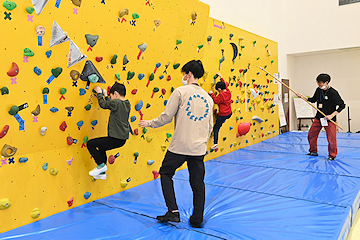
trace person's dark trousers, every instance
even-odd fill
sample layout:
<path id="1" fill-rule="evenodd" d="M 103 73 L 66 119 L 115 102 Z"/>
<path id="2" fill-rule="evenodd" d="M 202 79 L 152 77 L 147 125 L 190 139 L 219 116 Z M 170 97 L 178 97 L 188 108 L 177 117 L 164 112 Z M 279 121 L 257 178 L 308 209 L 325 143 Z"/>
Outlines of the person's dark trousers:
<path id="1" fill-rule="evenodd" d="M 218 144 L 218 139 L 219 131 L 223 123 L 233 115 L 231 114 L 230 114 L 226 116 L 221 116 L 217 115 L 216 120 L 216 122 L 213 128 L 214 136 L 214 144 Z"/>
<path id="2" fill-rule="evenodd" d="M 193 214 L 191 217 L 192 222 L 201 223 L 203 220 L 203 216 L 205 200 L 205 183 L 204 185 L 205 168 L 203 160 L 205 155 L 197 156 L 193 156 L 177 154 L 167 151 L 161 167 L 159 172 L 161 176 L 161 181 L 162 189 L 166 204 L 168 208 L 168 211 L 178 210 L 178 207 L 176 201 L 173 183 L 173 177 L 177 168 L 179 168 L 186 160 L 188 167 L 190 184 L 193 192 Z"/>
<path id="3" fill-rule="evenodd" d="M 107 162 L 107 158 L 106 151 L 109 150 L 121 147 L 125 144 L 126 140 L 109 137 L 99 137 L 101 138 L 96 138 L 92 139 L 87 142 L 87 148 L 97 164 L 98 165 L 102 164 Z"/>

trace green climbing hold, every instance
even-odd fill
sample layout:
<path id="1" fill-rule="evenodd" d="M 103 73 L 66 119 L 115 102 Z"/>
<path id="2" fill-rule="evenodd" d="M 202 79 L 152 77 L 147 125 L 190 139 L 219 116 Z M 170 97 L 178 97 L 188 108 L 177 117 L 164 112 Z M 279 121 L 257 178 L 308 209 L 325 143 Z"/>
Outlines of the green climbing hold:
<path id="1" fill-rule="evenodd" d="M 222 58 L 219 59 L 220 63 L 224 62 L 225 58 L 223 55 Z"/>
<path id="2" fill-rule="evenodd" d="M 223 141 L 225 141 L 227 138 L 228 137 L 223 137 Z"/>
<path id="3" fill-rule="evenodd" d="M 120 73 L 116 73 L 115 75 L 118 80 L 120 81 L 121 80 L 120 75 Z"/>
<path id="4" fill-rule="evenodd" d="M 172 134 L 170 133 L 166 133 L 167 138 L 173 137 L 172 136 Z"/>
<path id="5" fill-rule="evenodd" d="M 154 87 L 153 92 L 156 93 L 154 92 L 159 92 L 159 88 L 158 87 Z"/>
<path id="6" fill-rule="evenodd" d="M 180 63 L 177 63 L 173 65 L 173 68 L 176 69 L 180 67 Z"/>
<path id="7" fill-rule="evenodd" d="M 99 78 L 95 73 L 93 75 L 92 73 L 89 77 L 88 75 L 88 79 L 91 83 L 95 83 L 98 82 Z"/>
<path id="8" fill-rule="evenodd" d="M 267 65 L 265 65 L 264 68 L 267 68 Z"/>
<path id="9" fill-rule="evenodd" d="M 1 87 L 1 93 L 2 95 L 9 94 L 9 89 L 7 87 L 3 87 L 2 89 Z"/>
<path id="10" fill-rule="evenodd" d="M 155 76 L 154 77 L 154 73 L 150 73 L 152 74 L 149 76 L 149 81 L 153 81 Z"/>
<path id="11" fill-rule="evenodd" d="M 91 105 L 89 104 L 85 106 L 85 108 L 88 112 L 91 108 Z"/>
<path id="12" fill-rule="evenodd" d="M 136 158 L 140 155 L 139 154 L 138 152 L 135 152 L 134 155 Z"/>
<path id="13" fill-rule="evenodd" d="M 146 134 L 147 132 L 148 131 L 146 127 L 143 128 L 143 133 Z"/>
<path id="14" fill-rule="evenodd" d="M 24 56 L 26 56 L 30 57 L 34 56 L 34 52 L 28 48 L 25 48 L 24 51 Z"/>
<path id="15" fill-rule="evenodd" d="M 172 93 L 175 89 L 173 86 L 171 89 L 171 91 Z"/>
<path id="16" fill-rule="evenodd" d="M 259 56 L 256 60 L 258 61 L 260 58 Z"/>
<path id="17" fill-rule="evenodd" d="M 19 109 L 19 107 L 17 106 L 12 106 L 10 110 L 9 109 L 9 114 L 12 115 L 16 115 L 18 113 Z"/>
<path id="18" fill-rule="evenodd" d="M 128 71 L 127 78 L 127 80 L 130 80 L 134 77 L 135 73 L 135 72 Z"/>
<path id="19" fill-rule="evenodd" d="M 8 10 L 12 10 L 16 8 L 17 6 L 15 2 L 11 1 L 9 1 L 5 0 L 3 4 L 4 7 Z"/>
<path id="20" fill-rule="evenodd" d="M 198 48 L 199 50 L 203 48 L 204 45 L 198 45 Z"/>
<path id="21" fill-rule="evenodd" d="M 116 54 L 112 57 L 111 64 L 116 64 L 117 62 L 117 56 L 118 58 L 117 54 Z"/>
<path id="22" fill-rule="evenodd" d="M 49 92 L 49 88 L 45 87 L 42 92 L 44 94 L 48 94 Z"/>
<path id="23" fill-rule="evenodd" d="M 61 88 L 60 93 L 62 95 L 64 95 L 67 91 L 67 89 L 65 88 Z"/>
<path id="24" fill-rule="evenodd" d="M 56 78 L 62 73 L 63 69 L 61 67 L 57 67 L 57 68 L 51 70 L 52 73 L 55 78 Z"/>
<path id="25" fill-rule="evenodd" d="M 219 41 L 219 44 L 221 44 L 223 40 L 222 37 Z"/>
<path id="26" fill-rule="evenodd" d="M 176 45 L 183 43 L 182 42 L 182 40 L 177 39 L 176 41 Z"/>
<path id="27" fill-rule="evenodd" d="M 34 12 L 34 8 L 32 7 L 27 7 L 26 10 L 29 14 L 32 14 Z"/>
<path id="28" fill-rule="evenodd" d="M 237 121 L 240 119 L 237 115 L 236 120 Z"/>
<path id="29" fill-rule="evenodd" d="M 88 136 L 85 136 L 83 142 L 83 143 L 87 143 L 88 141 Z"/>
<path id="30" fill-rule="evenodd" d="M 132 18 L 135 19 L 139 18 L 139 14 L 134 12 L 132 15 Z"/>

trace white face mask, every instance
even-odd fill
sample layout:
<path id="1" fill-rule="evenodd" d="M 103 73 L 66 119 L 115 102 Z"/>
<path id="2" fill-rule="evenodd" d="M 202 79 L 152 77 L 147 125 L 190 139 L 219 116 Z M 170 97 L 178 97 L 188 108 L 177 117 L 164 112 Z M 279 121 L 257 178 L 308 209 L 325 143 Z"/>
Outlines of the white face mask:
<path id="1" fill-rule="evenodd" d="M 182 81 L 182 82 L 184 86 L 188 85 L 188 80 L 185 80 L 186 73 L 184 76 L 183 74 Z"/>

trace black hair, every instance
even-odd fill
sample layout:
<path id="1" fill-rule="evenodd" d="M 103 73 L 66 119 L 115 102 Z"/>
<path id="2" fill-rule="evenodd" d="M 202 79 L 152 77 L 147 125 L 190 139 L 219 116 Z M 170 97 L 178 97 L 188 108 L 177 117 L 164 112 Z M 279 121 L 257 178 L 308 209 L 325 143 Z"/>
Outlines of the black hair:
<path id="1" fill-rule="evenodd" d="M 226 89 L 226 84 L 224 82 L 220 81 L 216 83 L 215 88 L 217 91 L 219 88 L 223 90 Z"/>
<path id="2" fill-rule="evenodd" d="M 119 93 L 122 96 L 126 96 L 126 90 L 125 85 L 117 82 L 115 82 L 115 83 L 111 88 L 109 92 L 109 93 L 114 94 L 115 91 Z"/>
<path id="3" fill-rule="evenodd" d="M 331 79 L 330 75 L 323 73 L 321 74 L 319 74 L 316 79 L 317 82 L 323 82 L 323 83 L 327 82 L 329 83 Z"/>
<path id="4" fill-rule="evenodd" d="M 204 70 L 202 62 L 199 60 L 191 60 L 182 67 L 181 72 L 185 72 L 187 75 L 190 71 L 195 76 L 193 77 L 198 79 L 201 78 L 204 74 Z"/>

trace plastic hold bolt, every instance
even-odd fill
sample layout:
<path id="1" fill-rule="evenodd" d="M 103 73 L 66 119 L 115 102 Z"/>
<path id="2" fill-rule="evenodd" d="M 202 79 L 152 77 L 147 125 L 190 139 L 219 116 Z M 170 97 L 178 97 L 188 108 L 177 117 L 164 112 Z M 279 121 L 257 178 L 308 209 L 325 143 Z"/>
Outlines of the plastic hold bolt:
<path id="1" fill-rule="evenodd" d="M 147 163 L 149 165 L 151 165 L 156 161 L 152 160 L 148 160 Z"/>
<path id="2" fill-rule="evenodd" d="M 51 70 L 51 71 L 54 77 L 56 78 L 62 73 L 63 69 L 60 67 L 58 67 Z"/>
<path id="3" fill-rule="evenodd" d="M 26 157 L 21 157 L 23 158 L 19 158 L 19 162 L 22 163 L 26 163 L 28 160 L 28 158 Z"/>
<path id="4" fill-rule="evenodd" d="M 36 75 L 37 74 L 39 77 L 41 75 L 42 71 L 40 68 L 36 67 L 34 67 L 34 71 Z"/>
<path id="5" fill-rule="evenodd" d="M 132 17 L 134 20 L 140 17 L 139 14 L 134 12 L 132 15 Z"/>
<path id="6" fill-rule="evenodd" d="M 90 198 L 91 194 L 90 192 L 85 192 L 84 195 L 84 197 L 86 200 Z"/>
<path id="7" fill-rule="evenodd" d="M 78 80 L 80 76 L 80 73 L 76 70 L 71 70 L 70 72 L 70 76 L 72 80 Z"/>
<path id="8" fill-rule="evenodd" d="M 125 8 L 120 11 L 119 12 L 119 18 L 125 17 L 124 16 L 129 14 L 129 9 Z"/>
<path id="9" fill-rule="evenodd" d="M 98 38 L 99 40 L 99 35 L 95 35 L 87 34 L 85 36 L 88 46 L 89 44 L 92 48 L 93 47 L 96 45 Z"/>
<path id="10" fill-rule="evenodd" d="M 67 201 L 68 206 L 71 207 L 73 205 L 74 197 L 71 198 L 71 199 Z"/>
<path id="11" fill-rule="evenodd" d="M 5 0 L 3 4 L 3 5 L 6 9 L 10 11 L 16 8 L 17 6 L 15 2 L 11 1 L 9 1 Z"/>
<path id="12" fill-rule="evenodd" d="M 17 76 L 19 72 L 19 68 L 17 64 L 14 62 L 12 62 L 12 66 L 11 71 L 10 69 L 7 73 L 8 76 L 13 77 Z"/>
<path id="13" fill-rule="evenodd" d="M 34 116 L 38 116 L 40 113 L 40 105 L 38 104 L 35 110 L 31 112 Z"/>
<path id="14" fill-rule="evenodd" d="M 19 109 L 19 107 L 14 105 L 14 106 L 11 107 L 9 111 L 9 114 L 12 115 L 16 115 L 18 113 Z"/>
<path id="15" fill-rule="evenodd" d="M 2 95 L 9 94 L 9 89 L 7 87 L 3 87 L 2 89 L 1 87 L 1 93 Z"/>
<path id="16" fill-rule="evenodd" d="M 51 168 L 49 172 L 50 172 L 51 175 L 56 176 L 58 173 L 58 169 L 56 168 Z"/>
<path id="17" fill-rule="evenodd" d="M 31 50 L 29 48 L 25 48 L 24 50 L 24 54 L 22 55 L 26 56 L 31 57 L 35 55 L 35 53 Z"/>
<path id="18" fill-rule="evenodd" d="M 1 155 L 5 157 L 10 157 L 14 155 L 16 153 L 17 149 L 16 147 L 12 147 L 9 145 L 5 144 L 2 149 L 1 151 Z"/>
<path id="19" fill-rule="evenodd" d="M 4 137 L 8 132 L 9 128 L 9 125 L 5 125 L 1 132 L 0 133 L 0 139 Z"/>
<path id="20" fill-rule="evenodd" d="M 46 131 L 49 129 L 46 127 L 42 127 L 41 126 L 40 133 L 43 137 L 46 133 Z"/>
<path id="21" fill-rule="evenodd" d="M 39 217 L 41 213 L 40 209 L 38 208 L 34 208 L 31 213 L 30 216 L 34 219 Z"/>
<path id="22" fill-rule="evenodd" d="M 11 206 L 11 202 L 10 202 L 9 198 L 2 198 L 4 199 L 0 199 L 0 210 L 4 210 L 9 208 Z"/>
<path id="23" fill-rule="evenodd" d="M 113 55 L 113 56 L 110 62 L 112 64 L 116 64 L 117 63 L 117 59 L 118 55 L 117 54 Z"/>

